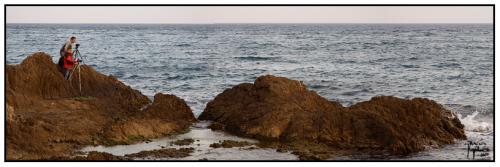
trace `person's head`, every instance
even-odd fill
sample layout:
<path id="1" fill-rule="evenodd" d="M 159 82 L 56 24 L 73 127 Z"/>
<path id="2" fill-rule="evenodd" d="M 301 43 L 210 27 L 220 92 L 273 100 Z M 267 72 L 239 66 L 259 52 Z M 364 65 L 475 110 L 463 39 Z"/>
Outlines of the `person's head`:
<path id="1" fill-rule="evenodd" d="M 68 53 L 72 53 L 72 51 L 73 51 L 71 47 L 70 46 L 67 50 Z"/>
<path id="2" fill-rule="evenodd" d="M 75 36 L 71 36 L 70 39 L 71 44 L 72 43 L 76 43 L 76 37 Z"/>

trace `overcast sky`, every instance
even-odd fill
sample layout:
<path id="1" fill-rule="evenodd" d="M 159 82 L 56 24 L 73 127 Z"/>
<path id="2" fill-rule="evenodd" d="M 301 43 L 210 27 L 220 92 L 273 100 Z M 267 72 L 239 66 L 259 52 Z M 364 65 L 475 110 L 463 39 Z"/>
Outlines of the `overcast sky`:
<path id="1" fill-rule="evenodd" d="M 211 6 L 162 6 L 154 7 L 140 6 L 136 7 L 128 6 L 107 6 L 99 7 L 91 6 L 87 7 L 81 6 L 72 7 L 58 6 L 53 7 L 37 6 L 30 7 L 16 6 L 7 6 L 7 23 L 492 23 L 493 19 L 493 7 L 489 6 L 473 6 L 469 7 L 463 6 L 388 6 L 383 7 L 377 6 L 312 6 L 308 7 L 292 6 L 275 7 L 267 6 L 221 6 L 217 7 Z"/>

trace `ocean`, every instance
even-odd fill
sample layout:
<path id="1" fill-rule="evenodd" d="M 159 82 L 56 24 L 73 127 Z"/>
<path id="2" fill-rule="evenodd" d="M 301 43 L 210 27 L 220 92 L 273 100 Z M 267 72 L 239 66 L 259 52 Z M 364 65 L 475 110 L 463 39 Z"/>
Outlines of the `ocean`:
<path id="1" fill-rule="evenodd" d="M 493 105 L 494 32 L 492 24 L 145 24 L 141 25 L 123 24 L 7 24 L 6 45 L 6 64 L 17 64 L 33 52 L 42 51 L 51 54 L 55 63 L 59 57 L 59 50 L 70 35 L 76 35 L 85 64 L 93 66 L 96 70 L 107 75 L 112 75 L 151 98 L 158 92 L 173 94 L 186 100 L 196 117 L 202 112 L 206 104 L 224 90 L 245 82 L 253 82 L 258 76 L 270 74 L 303 81 L 308 87 L 327 99 L 341 102 L 345 107 L 378 95 L 390 95 L 404 98 L 423 97 L 431 99 L 443 104 L 458 114 L 465 128 L 469 140 L 486 143 L 481 147 L 488 147 L 487 155 L 475 157 L 485 159 L 493 159 Z M 466 149 L 464 140 L 440 149 L 432 149 L 405 157 L 390 157 L 390 159 L 446 160 L 465 159 Z M 373 157 L 345 157 L 349 159 L 364 159 Z"/>

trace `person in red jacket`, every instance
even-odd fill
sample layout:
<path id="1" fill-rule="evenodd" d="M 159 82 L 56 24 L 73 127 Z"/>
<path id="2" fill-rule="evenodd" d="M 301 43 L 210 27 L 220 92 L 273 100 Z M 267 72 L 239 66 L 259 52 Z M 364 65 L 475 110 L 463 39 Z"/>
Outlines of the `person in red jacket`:
<path id="1" fill-rule="evenodd" d="M 67 52 L 64 57 L 63 63 L 64 73 L 65 79 L 68 80 L 70 76 L 70 72 L 74 65 L 78 64 L 78 61 L 74 60 L 73 57 L 72 48 L 68 48 Z"/>
<path id="2" fill-rule="evenodd" d="M 75 36 L 71 36 L 65 43 L 60 50 L 60 57 L 58 63 L 59 66 L 63 69 L 64 69 L 63 66 L 64 58 L 67 53 L 69 53 L 68 50 L 68 49 L 72 47 L 72 44 L 76 43 L 76 38 Z"/>

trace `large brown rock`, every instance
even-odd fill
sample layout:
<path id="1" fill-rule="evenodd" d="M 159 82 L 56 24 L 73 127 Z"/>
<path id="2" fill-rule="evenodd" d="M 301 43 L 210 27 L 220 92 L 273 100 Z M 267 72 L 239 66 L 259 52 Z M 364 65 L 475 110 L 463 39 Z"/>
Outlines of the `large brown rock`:
<path id="1" fill-rule="evenodd" d="M 31 105 L 35 105 L 42 100 L 47 99 L 52 99 L 71 98 L 79 96 L 90 96 L 101 99 L 97 102 L 108 104 L 111 100 L 117 108 L 124 108 L 131 111 L 138 109 L 146 104 L 150 103 L 149 99 L 138 91 L 133 89 L 119 81 L 114 76 L 107 76 L 95 71 L 92 67 L 85 65 L 81 65 L 81 80 L 82 92 L 79 91 L 78 70 L 73 74 L 71 81 L 66 81 L 60 71 L 59 66 L 53 63 L 51 56 L 41 51 L 29 56 L 18 65 L 6 65 L 7 102 L 17 108 L 25 108 Z"/>
<path id="2" fill-rule="evenodd" d="M 395 154 L 405 154 L 422 150 L 427 146 L 437 146 L 453 143 L 455 139 L 465 139 L 463 126 L 453 113 L 434 101 L 421 98 L 416 98 L 408 100 L 387 96 L 375 97 L 368 101 L 359 103 L 349 107 L 344 107 L 337 102 L 329 101 L 312 91 L 307 90 L 306 86 L 298 81 L 269 75 L 258 77 L 253 84 L 249 83 L 240 84 L 217 95 L 215 99 L 208 103 L 203 113 L 199 116 L 199 120 L 211 120 L 224 130 L 238 135 L 260 139 L 262 141 L 277 141 L 281 143 L 316 143 L 340 150 L 380 150 Z"/>
<path id="3" fill-rule="evenodd" d="M 111 126 L 110 132 L 122 132 L 120 133 L 108 133 L 106 137 L 116 142 L 121 142 L 125 141 L 127 143 L 133 142 L 126 139 L 132 137 L 142 137 L 147 136 L 148 138 L 161 136 L 176 131 L 178 132 L 185 131 L 192 123 L 197 121 L 189 107 L 184 100 L 174 95 L 171 95 L 159 93 L 155 95 L 153 104 L 144 109 L 144 112 L 137 112 L 125 119 Z"/>
<path id="4" fill-rule="evenodd" d="M 76 150 L 86 145 L 104 144 L 108 145 L 133 143 L 149 138 L 185 131 L 191 123 L 196 121 L 190 109 L 183 100 L 172 95 L 157 94 L 152 104 L 148 106 L 151 102 L 146 96 L 124 84 L 113 77 L 104 75 L 96 71 L 91 66 L 81 65 L 82 92 L 79 92 L 78 73 L 74 74 L 71 81 L 66 81 L 57 65 L 52 62 L 52 58 L 46 53 L 36 53 L 29 56 L 20 65 L 6 65 L 6 89 L 8 112 L 7 131 L 6 136 L 7 160 L 20 159 L 45 159 L 53 157 L 68 157 Z"/>

